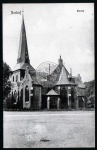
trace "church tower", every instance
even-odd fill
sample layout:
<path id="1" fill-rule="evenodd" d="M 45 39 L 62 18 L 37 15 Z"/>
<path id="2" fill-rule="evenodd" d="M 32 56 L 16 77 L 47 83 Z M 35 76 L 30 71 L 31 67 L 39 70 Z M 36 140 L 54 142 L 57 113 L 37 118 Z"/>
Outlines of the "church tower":
<path id="1" fill-rule="evenodd" d="M 22 14 L 22 23 L 21 27 L 20 40 L 19 50 L 18 54 L 17 63 L 18 64 L 22 62 L 30 64 L 29 56 L 28 51 L 27 41 L 26 34 L 25 26 L 24 21 L 24 17 Z"/>
<path id="2" fill-rule="evenodd" d="M 12 83 L 20 82 L 24 77 L 25 73 L 25 71 L 28 65 L 29 71 L 32 71 L 30 72 L 35 73 L 35 69 L 30 65 L 30 61 L 29 57 L 28 48 L 27 42 L 26 31 L 24 20 L 24 16 L 22 13 L 22 22 L 21 27 L 20 38 L 19 49 L 18 54 L 17 63 L 14 69 L 13 68 L 12 81 L 11 79 Z"/>

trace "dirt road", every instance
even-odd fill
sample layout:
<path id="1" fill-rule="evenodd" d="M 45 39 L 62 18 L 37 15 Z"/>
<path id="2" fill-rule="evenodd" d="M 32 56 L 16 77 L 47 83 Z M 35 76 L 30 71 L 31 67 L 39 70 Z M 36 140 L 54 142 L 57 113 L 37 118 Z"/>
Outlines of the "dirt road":
<path id="1" fill-rule="evenodd" d="M 51 148 L 80 147 L 95 147 L 95 112 L 93 111 L 45 111 L 43 112 L 4 112 L 4 120 L 3 125 L 4 129 L 3 138 L 4 136 L 3 143 L 3 147 L 6 148 Z"/>

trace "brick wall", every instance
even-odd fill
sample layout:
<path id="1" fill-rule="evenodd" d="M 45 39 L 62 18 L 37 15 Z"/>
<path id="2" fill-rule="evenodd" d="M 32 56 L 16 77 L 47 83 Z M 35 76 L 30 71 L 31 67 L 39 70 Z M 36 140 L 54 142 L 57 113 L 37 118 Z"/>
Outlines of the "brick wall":
<path id="1" fill-rule="evenodd" d="M 32 108 L 35 109 L 41 109 L 41 87 L 36 85 L 34 85 L 34 91 L 33 89 L 34 94 L 33 92 L 33 97 Z"/>

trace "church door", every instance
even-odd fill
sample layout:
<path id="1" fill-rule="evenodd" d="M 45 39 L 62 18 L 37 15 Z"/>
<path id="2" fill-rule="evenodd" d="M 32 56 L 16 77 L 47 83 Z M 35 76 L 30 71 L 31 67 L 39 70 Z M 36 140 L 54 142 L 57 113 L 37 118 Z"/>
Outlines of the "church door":
<path id="1" fill-rule="evenodd" d="M 50 99 L 50 109 L 57 109 L 57 97 L 55 96 L 51 96 Z"/>
<path id="2" fill-rule="evenodd" d="M 42 95 L 42 109 L 47 109 L 47 96 L 46 95 Z"/>

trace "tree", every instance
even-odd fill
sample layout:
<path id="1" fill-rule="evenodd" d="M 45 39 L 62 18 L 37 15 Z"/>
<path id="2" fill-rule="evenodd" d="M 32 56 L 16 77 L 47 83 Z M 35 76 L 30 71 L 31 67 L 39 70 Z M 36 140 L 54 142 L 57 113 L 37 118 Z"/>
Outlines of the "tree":
<path id="1" fill-rule="evenodd" d="M 91 81 L 83 83 L 85 84 L 85 93 L 87 101 L 86 102 L 87 108 L 95 108 L 95 80 L 93 80 Z"/>
<path id="2" fill-rule="evenodd" d="M 8 66 L 4 61 L 3 63 L 3 100 L 7 97 L 11 90 L 11 83 L 9 79 L 11 71 L 10 66 L 9 68 L 9 64 Z"/>

